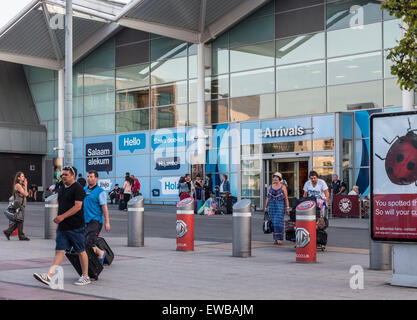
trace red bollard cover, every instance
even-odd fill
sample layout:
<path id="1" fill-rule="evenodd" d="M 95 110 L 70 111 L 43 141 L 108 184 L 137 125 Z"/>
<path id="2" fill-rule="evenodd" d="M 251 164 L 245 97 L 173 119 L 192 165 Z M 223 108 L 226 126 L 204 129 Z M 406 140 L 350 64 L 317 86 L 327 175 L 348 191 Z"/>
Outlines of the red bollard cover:
<path id="1" fill-rule="evenodd" d="M 315 208 L 316 204 L 312 201 L 306 201 L 299 204 L 296 208 L 297 215 L 296 216 L 296 262 L 316 262 L 316 223 Z M 314 212 L 314 214 L 309 214 L 306 212 L 310 210 Z"/>
<path id="2" fill-rule="evenodd" d="M 187 198 L 180 201 L 177 205 L 177 216 L 176 227 L 177 251 L 194 251 L 194 200 L 191 198 Z M 192 204 L 192 209 L 190 208 Z"/>

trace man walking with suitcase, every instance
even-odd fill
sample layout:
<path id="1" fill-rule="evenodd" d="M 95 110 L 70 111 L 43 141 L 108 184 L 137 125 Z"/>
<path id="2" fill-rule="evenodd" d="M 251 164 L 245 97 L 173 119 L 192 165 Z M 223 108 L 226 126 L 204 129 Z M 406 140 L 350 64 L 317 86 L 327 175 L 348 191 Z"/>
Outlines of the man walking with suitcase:
<path id="1" fill-rule="evenodd" d="M 84 188 L 86 195 L 84 199 L 84 216 L 86 224 L 86 246 L 91 247 L 98 258 L 101 264 L 103 264 L 107 252 L 97 247 L 97 239 L 103 225 L 103 216 L 107 233 L 110 229 L 109 214 L 107 204 L 107 199 L 106 192 L 97 184 L 98 178 L 98 172 L 94 170 L 89 170 L 87 177 L 87 181 L 88 185 Z"/>
<path id="2" fill-rule="evenodd" d="M 58 226 L 56 237 L 56 241 L 55 256 L 52 265 L 47 273 L 40 274 L 34 273 L 34 278 L 47 285 L 51 284 L 52 277 L 57 269 L 62 263 L 66 250 L 73 248 L 75 253 L 78 254 L 81 266 L 82 274 L 78 281 L 74 284 L 79 285 L 86 285 L 91 283 L 88 273 L 88 257 L 85 248 L 85 225 L 83 209 L 83 202 L 85 193 L 81 185 L 75 181 L 77 172 L 76 168 L 71 166 L 67 166 L 62 169 L 61 175 L 63 183 L 58 192 L 58 216 L 53 220 Z"/>

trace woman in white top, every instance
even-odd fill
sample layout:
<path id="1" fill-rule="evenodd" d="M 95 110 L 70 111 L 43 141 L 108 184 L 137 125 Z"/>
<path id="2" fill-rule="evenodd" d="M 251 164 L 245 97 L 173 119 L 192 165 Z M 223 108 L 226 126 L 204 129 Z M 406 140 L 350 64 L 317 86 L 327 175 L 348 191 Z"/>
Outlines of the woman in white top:
<path id="1" fill-rule="evenodd" d="M 125 180 L 123 187 L 123 198 L 125 203 L 127 204 L 130 199 L 131 195 L 132 195 L 132 191 L 131 180 L 129 176 L 127 176 L 126 175 Z M 123 210 L 127 211 L 127 207 Z"/>

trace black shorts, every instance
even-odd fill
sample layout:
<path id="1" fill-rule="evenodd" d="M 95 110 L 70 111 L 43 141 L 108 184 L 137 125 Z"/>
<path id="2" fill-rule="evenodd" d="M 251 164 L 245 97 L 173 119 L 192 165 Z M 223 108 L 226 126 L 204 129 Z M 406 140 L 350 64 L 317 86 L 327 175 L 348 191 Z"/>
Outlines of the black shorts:
<path id="1" fill-rule="evenodd" d="M 86 237 L 85 241 L 86 243 L 86 247 L 92 247 L 96 246 L 98 236 L 102 228 L 102 224 L 95 220 L 91 220 L 90 222 L 86 224 Z"/>

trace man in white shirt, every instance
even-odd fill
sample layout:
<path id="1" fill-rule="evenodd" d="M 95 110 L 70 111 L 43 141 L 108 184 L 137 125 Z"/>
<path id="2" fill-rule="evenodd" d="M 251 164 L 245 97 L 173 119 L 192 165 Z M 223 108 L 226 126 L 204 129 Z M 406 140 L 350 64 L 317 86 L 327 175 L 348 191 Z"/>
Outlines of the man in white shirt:
<path id="1" fill-rule="evenodd" d="M 318 175 L 316 171 L 311 171 L 309 174 L 309 178 L 310 178 L 305 184 L 303 189 L 304 193 L 303 197 L 308 197 L 313 196 L 319 199 L 325 200 L 327 204 L 329 203 L 330 193 L 329 195 L 328 187 L 325 181 L 321 179 L 318 178 Z"/>
<path id="2" fill-rule="evenodd" d="M 358 186 L 353 186 L 352 190 L 347 194 L 349 195 L 359 195 L 359 190 Z"/>

